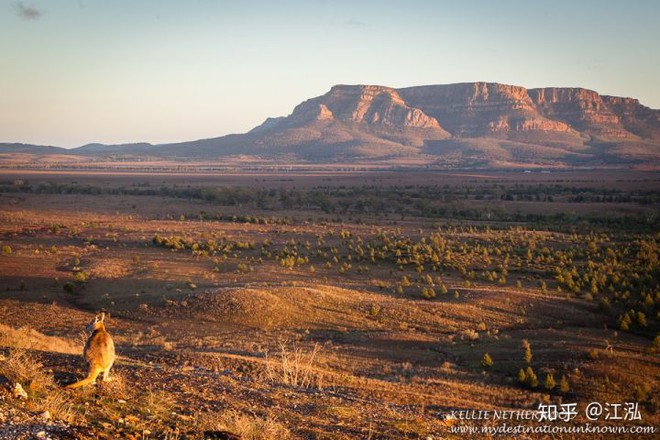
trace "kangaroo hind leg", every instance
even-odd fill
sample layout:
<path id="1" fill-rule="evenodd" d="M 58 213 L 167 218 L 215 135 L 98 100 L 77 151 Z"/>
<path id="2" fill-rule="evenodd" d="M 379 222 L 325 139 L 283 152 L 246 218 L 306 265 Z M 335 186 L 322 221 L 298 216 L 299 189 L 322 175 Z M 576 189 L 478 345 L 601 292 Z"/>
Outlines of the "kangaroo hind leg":
<path id="1" fill-rule="evenodd" d="M 103 376 L 102 380 L 105 382 L 109 382 L 113 380 L 109 375 L 110 370 L 112 366 L 112 362 L 107 368 L 103 370 Z"/>

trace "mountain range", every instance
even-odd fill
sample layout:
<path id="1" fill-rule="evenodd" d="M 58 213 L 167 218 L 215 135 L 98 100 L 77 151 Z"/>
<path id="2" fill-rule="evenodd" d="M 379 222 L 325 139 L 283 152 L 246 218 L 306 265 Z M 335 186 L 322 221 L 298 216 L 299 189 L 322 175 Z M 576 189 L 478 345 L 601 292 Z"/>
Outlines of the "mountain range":
<path id="1" fill-rule="evenodd" d="M 538 166 L 571 167 L 641 167 L 660 168 L 660 111 L 641 105 L 637 99 L 603 95 L 583 88 L 527 88 L 496 83 L 475 82 L 402 88 L 368 85 L 335 85 L 326 94 L 301 102 L 288 116 L 271 118 L 249 132 L 181 143 L 154 145 L 143 143 L 116 145 L 91 144 L 70 150 L 19 144 L 0 144 L 0 152 L 17 152 L 29 154 L 62 154 L 93 157 L 114 156 L 132 156 L 177 159 L 219 159 L 242 156 L 246 160 L 282 163 L 345 163 L 420 164 L 444 167 L 517 167 Z"/>

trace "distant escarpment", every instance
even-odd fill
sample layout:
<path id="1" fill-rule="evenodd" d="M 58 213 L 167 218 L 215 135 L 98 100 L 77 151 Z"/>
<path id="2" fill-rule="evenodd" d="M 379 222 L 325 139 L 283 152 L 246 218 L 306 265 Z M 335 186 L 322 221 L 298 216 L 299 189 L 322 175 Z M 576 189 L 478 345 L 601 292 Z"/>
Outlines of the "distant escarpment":
<path id="1" fill-rule="evenodd" d="M 444 85 L 432 85 L 397 89 L 370 85 L 336 85 L 325 94 L 300 103 L 289 116 L 270 119 L 246 134 L 166 146 L 166 150 L 174 155 L 243 154 L 275 159 L 283 157 L 315 163 L 351 161 L 426 164 L 450 167 L 572 166 L 613 167 L 660 164 L 660 111 L 647 108 L 634 99 L 606 96 L 581 88 L 551 88 L 529 89 L 517 86 L 479 82 Z"/>
<path id="2" fill-rule="evenodd" d="M 247 133 L 175 144 L 157 145 L 139 144 L 115 146 L 91 145 L 71 152 L 89 155 L 142 155 L 187 158 L 217 158 L 236 157 L 280 163 L 367 163 L 395 165 L 409 164 L 450 168 L 461 167 L 634 167 L 660 168 L 660 111 L 643 106 L 636 99 L 601 95 L 594 91 L 581 88 L 527 88 L 496 83 L 476 82 L 470 83 L 394 88 L 371 85 L 336 85 L 323 95 L 306 100 L 295 107 L 289 116 L 270 118 Z"/>

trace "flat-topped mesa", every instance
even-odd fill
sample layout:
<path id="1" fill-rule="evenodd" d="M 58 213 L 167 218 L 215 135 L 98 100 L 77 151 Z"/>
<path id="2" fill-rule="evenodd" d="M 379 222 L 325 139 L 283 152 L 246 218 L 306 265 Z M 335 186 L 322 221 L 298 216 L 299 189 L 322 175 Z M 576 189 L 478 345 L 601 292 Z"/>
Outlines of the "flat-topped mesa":
<path id="1" fill-rule="evenodd" d="M 601 95 L 602 100 L 609 105 L 614 106 L 620 106 L 628 108 L 640 108 L 649 109 L 641 105 L 638 99 L 626 97 L 621 97 L 605 95 Z"/>
<path id="2" fill-rule="evenodd" d="M 550 87 L 544 88 L 536 88 L 528 90 L 528 94 L 535 104 L 551 104 L 577 102 L 587 102 L 592 103 L 595 105 L 602 103 L 600 95 L 594 91 L 582 88 Z"/>
<path id="3" fill-rule="evenodd" d="M 310 123 L 326 125 L 334 121 L 351 124 L 361 124 L 374 130 L 426 129 L 438 136 L 475 137 L 507 137 L 518 140 L 528 132 L 535 139 L 546 134 L 556 142 L 580 143 L 591 136 L 601 140 L 616 139 L 657 138 L 658 112 L 643 107 L 635 100 L 627 98 L 603 97 L 591 90 L 580 88 L 544 88 L 528 89 L 519 86 L 484 82 L 422 86 L 398 89 L 372 85 L 337 85 L 324 95 L 302 102 L 284 122 L 285 126 L 300 126 Z"/>
<path id="4" fill-rule="evenodd" d="M 419 86 L 400 89 L 398 91 L 408 104 L 423 109 L 433 117 L 435 111 L 444 111 L 448 110 L 463 111 L 467 108 L 487 108 L 492 109 L 496 108 L 519 109 L 527 110 L 533 108 L 533 104 L 530 99 L 525 88 L 521 87 L 494 83 L 477 82 L 473 83 L 463 83 L 444 85 Z"/>
<path id="5" fill-rule="evenodd" d="M 380 126 L 406 128 L 418 128 L 442 130 L 437 121 L 424 113 L 421 109 L 412 107 L 407 104 L 395 89 L 379 86 L 347 85 L 339 85 L 333 87 L 329 92 L 322 96 L 304 102 L 295 108 L 291 116 L 293 121 L 327 120 L 334 119 L 342 122 L 361 123 Z"/>
<path id="6" fill-rule="evenodd" d="M 166 145 L 88 146 L 69 152 L 75 154 L 130 154 L 169 157 L 217 157 L 248 156 L 260 159 L 289 161 L 300 160 L 309 163 L 347 163 L 356 160 L 401 164 L 420 163 L 442 166 L 504 166 L 526 164 L 556 166 L 641 166 L 660 169 L 660 111 L 643 106 L 635 99 L 600 95 L 589 89 L 552 87 L 528 89 L 524 87 L 488 82 L 465 83 L 397 88 L 373 85 L 337 85 L 322 95 L 303 101 L 288 116 L 268 119 L 248 133 Z M 0 145 L 0 151 L 17 152 L 27 151 L 43 155 L 43 147 Z"/>
<path id="7" fill-rule="evenodd" d="M 560 121 L 553 121 L 538 113 L 534 103 L 524 87 L 494 83 L 476 82 L 445 85 L 422 86 L 399 89 L 399 92 L 409 105 L 420 108 L 435 119 L 455 136 L 465 137 L 480 136 L 499 133 L 503 135 L 512 131 L 541 131 L 572 132 L 571 127 Z"/>

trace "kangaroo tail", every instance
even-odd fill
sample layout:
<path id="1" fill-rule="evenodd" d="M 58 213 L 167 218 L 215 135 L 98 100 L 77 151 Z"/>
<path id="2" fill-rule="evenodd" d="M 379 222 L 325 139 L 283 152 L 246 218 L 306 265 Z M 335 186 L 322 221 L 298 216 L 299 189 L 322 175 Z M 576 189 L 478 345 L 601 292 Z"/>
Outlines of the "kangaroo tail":
<path id="1" fill-rule="evenodd" d="M 88 385 L 94 383 L 97 377 L 103 370 L 99 368 L 93 368 L 89 373 L 87 377 L 86 378 L 74 383 L 67 385 L 66 388 L 72 389 Z"/>

